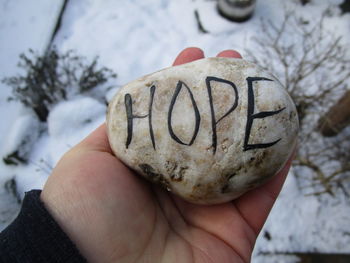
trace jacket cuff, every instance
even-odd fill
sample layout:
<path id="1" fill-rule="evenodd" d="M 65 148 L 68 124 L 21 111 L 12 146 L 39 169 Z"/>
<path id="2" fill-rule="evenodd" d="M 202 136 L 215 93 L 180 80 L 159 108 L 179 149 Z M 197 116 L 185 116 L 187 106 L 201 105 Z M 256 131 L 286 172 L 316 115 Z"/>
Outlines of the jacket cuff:
<path id="1" fill-rule="evenodd" d="M 76 247 L 55 221 L 46 209 L 43 203 L 40 199 L 41 190 L 33 190 L 26 193 L 23 202 L 21 210 L 16 219 L 5 229 L 0 234 L 0 262 L 62 262 L 75 263 L 86 262 Z"/>

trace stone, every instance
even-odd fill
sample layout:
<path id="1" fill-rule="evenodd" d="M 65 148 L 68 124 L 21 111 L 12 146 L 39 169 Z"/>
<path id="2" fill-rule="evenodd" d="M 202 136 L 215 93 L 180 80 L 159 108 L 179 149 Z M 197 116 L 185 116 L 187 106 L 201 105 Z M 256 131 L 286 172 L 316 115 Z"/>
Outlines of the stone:
<path id="1" fill-rule="evenodd" d="M 200 204 L 214 204 L 226 202 L 235 199 L 247 191 L 264 183 L 282 168 L 292 153 L 297 140 L 298 126 L 298 119 L 295 105 L 285 89 L 277 79 L 257 66 L 242 59 L 226 58 L 206 58 L 189 63 L 164 69 L 131 82 L 120 89 L 110 103 L 107 115 L 107 128 L 110 145 L 116 156 L 128 166 L 150 181 L 161 185 L 166 189 L 190 202 Z"/>

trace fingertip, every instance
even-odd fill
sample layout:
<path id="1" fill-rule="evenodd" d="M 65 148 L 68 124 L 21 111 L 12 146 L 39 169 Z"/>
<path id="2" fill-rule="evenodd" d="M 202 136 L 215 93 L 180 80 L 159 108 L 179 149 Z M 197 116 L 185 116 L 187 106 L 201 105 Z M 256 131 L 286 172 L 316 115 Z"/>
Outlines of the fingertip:
<path id="1" fill-rule="evenodd" d="M 236 58 L 242 58 L 241 54 L 238 52 L 234 50 L 223 50 L 225 51 L 220 51 L 222 52 L 218 53 L 217 57 L 221 57 Z"/>
<path id="2" fill-rule="evenodd" d="M 204 58 L 204 52 L 200 48 L 194 47 L 190 47 L 181 51 L 180 53 L 175 60 L 173 64 L 173 66 L 184 64 L 192 61 Z"/>
<path id="3" fill-rule="evenodd" d="M 180 52 L 179 56 L 191 56 L 191 57 L 199 59 L 204 57 L 204 53 L 203 50 L 197 47 L 189 47 L 187 48 L 186 48 Z"/>

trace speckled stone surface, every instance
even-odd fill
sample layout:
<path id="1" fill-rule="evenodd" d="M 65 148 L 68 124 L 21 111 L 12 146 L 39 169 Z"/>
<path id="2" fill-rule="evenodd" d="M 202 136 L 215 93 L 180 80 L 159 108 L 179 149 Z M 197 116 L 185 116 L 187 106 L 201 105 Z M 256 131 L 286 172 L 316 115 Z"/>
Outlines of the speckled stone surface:
<path id="1" fill-rule="evenodd" d="M 292 152 L 296 141 L 298 129 L 298 119 L 295 105 L 280 82 L 271 75 L 258 67 L 242 59 L 224 58 L 206 58 L 186 64 L 165 69 L 138 79 L 122 87 L 110 103 L 107 118 L 107 127 L 110 144 L 116 156 L 127 165 L 149 180 L 159 184 L 170 191 L 193 203 L 206 204 L 215 204 L 232 200 L 247 191 L 262 184 L 281 169 Z"/>

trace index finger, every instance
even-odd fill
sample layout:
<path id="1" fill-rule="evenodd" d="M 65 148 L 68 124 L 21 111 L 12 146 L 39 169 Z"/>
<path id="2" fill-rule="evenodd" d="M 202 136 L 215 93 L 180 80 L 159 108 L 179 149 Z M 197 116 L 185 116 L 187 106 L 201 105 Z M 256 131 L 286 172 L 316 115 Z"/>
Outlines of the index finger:
<path id="1" fill-rule="evenodd" d="M 233 201 L 233 202 L 240 213 L 245 220 L 255 232 L 257 234 L 259 233 L 266 220 L 267 217 L 277 197 L 281 190 L 285 180 L 288 174 L 292 161 L 295 155 L 295 150 L 285 165 L 272 179 L 265 184 L 255 189 L 248 192 L 239 198 Z M 226 50 L 221 52 L 216 56 L 220 57 L 243 58 L 237 51 L 231 50 Z"/>
<path id="2" fill-rule="evenodd" d="M 173 64 L 173 66 L 184 64 L 196 60 L 204 58 L 204 53 L 201 49 L 194 47 L 189 47 L 191 48 L 187 48 L 180 52 L 180 53 L 175 60 Z"/>
<path id="3" fill-rule="evenodd" d="M 291 165 L 296 153 L 296 150 L 294 150 L 284 167 L 272 178 L 267 182 L 261 186 L 248 192 L 239 198 L 233 201 L 234 204 L 242 216 L 252 229 L 258 234 L 263 226 L 278 196 L 281 190 L 290 169 Z"/>

